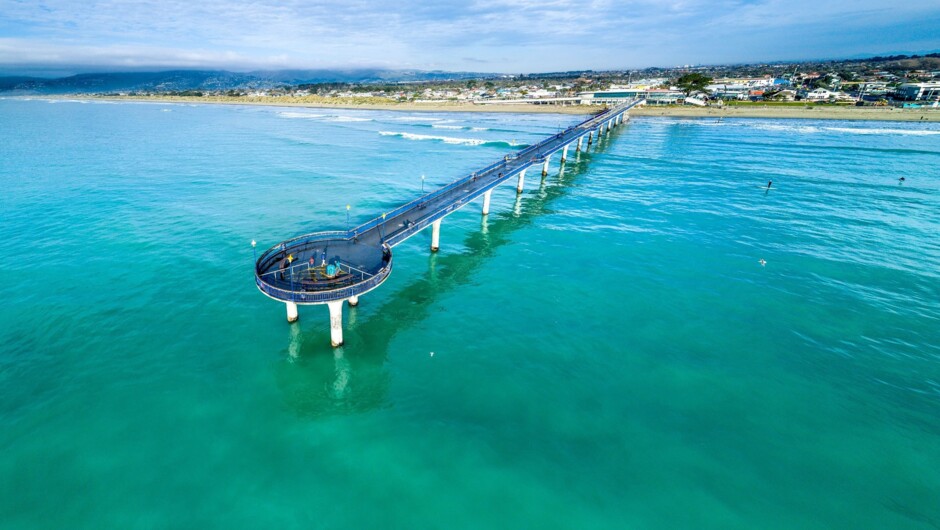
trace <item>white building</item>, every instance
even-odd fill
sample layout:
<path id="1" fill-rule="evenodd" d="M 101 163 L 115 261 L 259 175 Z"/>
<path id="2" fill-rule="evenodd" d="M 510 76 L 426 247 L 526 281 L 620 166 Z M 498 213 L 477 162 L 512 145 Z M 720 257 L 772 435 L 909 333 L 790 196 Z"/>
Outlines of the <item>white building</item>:
<path id="1" fill-rule="evenodd" d="M 912 101 L 922 100 L 927 101 L 935 101 L 940 100 L 940 82 L 931 82 L 929 83 L 905 83 L 898 86 L 896 92 L 899 98 Z"/>
<path id="2" fill-rule="evenodd" d="M 831 98 L 835 98 L 835 92 L 830 91 L 822 88 L 817 88 L 813 90 L 808 92 L 804 97 L 804 99 L 812 101 L 827 101 Z"/>

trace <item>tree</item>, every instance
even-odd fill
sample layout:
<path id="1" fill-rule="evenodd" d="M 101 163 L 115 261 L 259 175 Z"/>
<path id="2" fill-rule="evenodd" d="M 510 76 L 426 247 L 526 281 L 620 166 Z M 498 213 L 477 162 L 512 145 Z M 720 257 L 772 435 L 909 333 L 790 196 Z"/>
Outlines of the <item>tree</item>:
<path id="1" fill-rule="evenodd" d="M 703 91 L 707 85 L 711 83 L 713 79 L 703 74 L 697 73 L 690 73 L 679 77 L 675 84 L 684 92 L 686 96 L 690 96 L 694 92 Z"/>

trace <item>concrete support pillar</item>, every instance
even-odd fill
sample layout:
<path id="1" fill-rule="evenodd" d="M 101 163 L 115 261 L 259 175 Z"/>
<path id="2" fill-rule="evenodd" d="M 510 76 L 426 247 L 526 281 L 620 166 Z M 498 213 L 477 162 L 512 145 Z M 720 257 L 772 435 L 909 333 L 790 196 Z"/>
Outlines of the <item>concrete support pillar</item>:
<path id="1" fill-rule="evenodd" d="M 590 131 L 588 135 L 588 140 L 587 144 L 589 147 L 592 143 L 593 139 L 593 131 Z"/>
<path id="2" fill-rule="evenodd" d="M 565 163 L 567 159 L 568 147 L 569 149 L 570 144 L 566 144 L 562 152 L 561 163 Z"/>
<path id="3" fill-rule="evenodd" d="M 354 307 L 358 305 L 359 301 L 359 296 L 357 295 L 352 295 L 348 300 L 349 306 Z"/>
<path id="4" fill-rule="evenodd" d="M 439 248 L 440 230 L 441 222 L 441 218 L 432 223 L 432 233 L 431 252 L 437 252 Z"/>
<path id="5" fill-rule="evenodd" d="M 343 343 L 342 312 L 342 300 L 327 302 L 329 310 L 330 316 L 331 341 L 332 347 L 340 347 Z"/>
<path id="6" fill-rule="evenodd" d="M 608 133 L 610 131 L 612 127 L 613 119 L 609 120 L 608 119 L 607 125 L 607 129 Z"/>
<path id="7" fill-rule="evenodd" d="M 293 302 L 285 302 L 287 311 L 287 320 L 292 323 L 297 321 L 299 317 L 297 304 Z"/>
<path id="8" fill-rule="evenodd" d="M 578 139 L 576 148 L 576 152 L 580 152 L 582 150 L 583 136 L 580 136 Z"/>
<path id="9" fill-rule="evenodd" d="M 524 188 L 524 181 L 526 170 L 522 170 L 519 174 L 518 178 L 517 189 L 517 193 L 520 194 L 523 192 Z"/>
<path id="10" fill-rule="evenodd" d="M 490 209 L 490 205 L 492 189 L 485 191 L 483 198 L 482 215 L 488 215 Z"/>
<path id="11" fill-rule="evenodd" d="M 543 165 L 542 171 L 542 175 L 543 177 L 547 175 L 548 173 L 548 169 L 551 157 L 551 155 L 547 155 L 545 158 Z"/>

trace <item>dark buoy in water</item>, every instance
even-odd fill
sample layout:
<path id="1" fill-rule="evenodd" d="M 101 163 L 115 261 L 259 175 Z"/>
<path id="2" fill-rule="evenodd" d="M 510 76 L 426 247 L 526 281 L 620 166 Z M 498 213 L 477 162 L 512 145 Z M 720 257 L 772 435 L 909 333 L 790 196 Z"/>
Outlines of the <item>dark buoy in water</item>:
<path id="1" fill-rule="evenodd" d="M 906 179 L 903 176 L 898 179 L 899 183 L 899 185 L 904 183 Z"/>

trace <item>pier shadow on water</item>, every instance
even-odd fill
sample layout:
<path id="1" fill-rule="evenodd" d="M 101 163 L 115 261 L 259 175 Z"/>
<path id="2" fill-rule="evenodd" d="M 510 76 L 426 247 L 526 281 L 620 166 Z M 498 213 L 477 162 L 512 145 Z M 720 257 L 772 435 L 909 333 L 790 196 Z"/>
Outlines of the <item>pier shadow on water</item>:
<path id="1" fill-rule="evenodd" d="M 602 153 L 612 138 L 607 136 L 584 152 L 576 153 L 555 173 L 542 178 L 537 190 L 517 197 L 512 209 L 502 212 L 491 212 L 482 222 L 481 229 L 467 234 L 462 252 L 442 255 L 431 254 L 427 272 L 394 293 L 365 317 L 359 308 L 344 307 L 344 346 L 333 349 L 327 339 L 329 332 L 322 324 L 327 321 L 326 310 L 307 319 L 309 325 L 304 325 L 304 319 L 289 326 L 287 355 L 276 369 L 276 380 L 288 408 L 301 417 L 317 417 L 362 412 L 384 407 L 391 377 L 384 365 L 390 344 L 396 334 L 422 322 L 428 317 L 434 302 L 446 293 L 471 281 L 479 267 L 501 247 L 511 242 L 513 233 L 530 225 L 539 216 L 551 212 L 549 205 L 567 193 L 568 187 L 588 168 L 593 153 Z M 380 299 L 381 288 L 364 300 Z"/>

